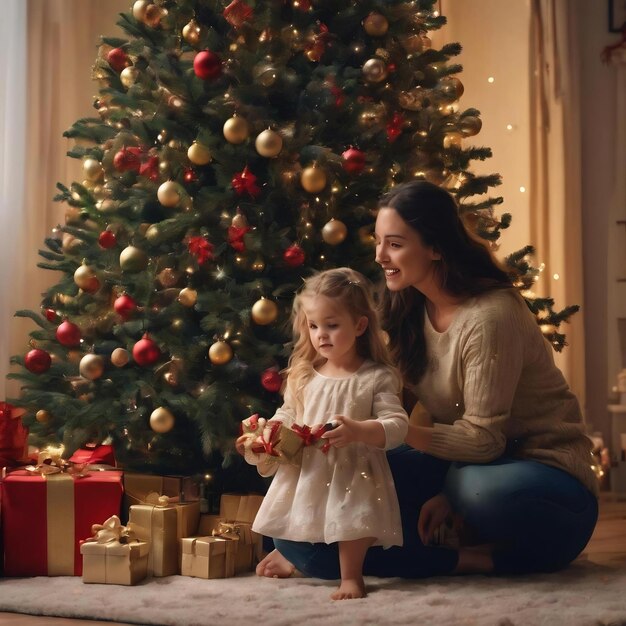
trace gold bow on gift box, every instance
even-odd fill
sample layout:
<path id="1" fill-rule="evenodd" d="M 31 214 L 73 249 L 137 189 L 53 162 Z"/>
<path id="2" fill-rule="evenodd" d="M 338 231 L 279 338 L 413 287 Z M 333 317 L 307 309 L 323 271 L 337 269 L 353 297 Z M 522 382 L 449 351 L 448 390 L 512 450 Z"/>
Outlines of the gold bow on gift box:
<path id="1" fill-rule="evenodd" d="M 121 544 L 125 544 L 138 541 L 135 533 L 132 528 L 132 524 L 122 525 L 118 516 L 114 515 L 109 518 L 102 524 L 96 524 L 92 525 L 92 529 L 93 536 L 85 540 L 85 542 L 95 542 L 101 544 L 112 542 L 117 542 Z"/>
<path id="2" fill-rule="evenodd" d="M 111 466 L 102 464 L 72 463 L 63 458 L 63 454 L 65 450 L 64 446 L 49 446 L 38 452 L 37 465 L 29 465 L 22 468 L 30 474 L 44 476 L 61 473 L 66 473 L 76 478 L 81 478 L 87 475 L 93 470 L 98 470 L 115 469 Z"/>

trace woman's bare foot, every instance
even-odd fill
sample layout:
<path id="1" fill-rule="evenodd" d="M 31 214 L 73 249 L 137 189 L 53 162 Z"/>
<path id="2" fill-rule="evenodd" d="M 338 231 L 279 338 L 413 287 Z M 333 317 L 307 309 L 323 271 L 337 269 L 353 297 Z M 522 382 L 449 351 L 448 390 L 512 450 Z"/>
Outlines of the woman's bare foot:
<path id="1" fill-rule="evenodd" d="M 342 580 L 337 590 L 331 595 L 331 599 L 335 600 L 354 599 L 361 598 L 366 596 L 365 586 L 362 578 L 358 579 L 348 579 Z"/>
<path id="2" fill-rule="evenodd" d="M 273 578 L 286 578 L 292 576 L 296 572 L 295 568 L 279 551 L 275 549 L 260 561 L 256 568 L 256 574 L 259 576 L 263 576 Z"/>

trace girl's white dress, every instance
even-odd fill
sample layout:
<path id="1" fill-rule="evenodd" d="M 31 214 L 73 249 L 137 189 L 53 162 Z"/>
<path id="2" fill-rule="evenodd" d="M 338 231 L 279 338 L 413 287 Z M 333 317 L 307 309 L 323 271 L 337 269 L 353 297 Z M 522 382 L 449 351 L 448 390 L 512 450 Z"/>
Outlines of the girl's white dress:
<path id="1" fill-rule="evenodd" d="M 275 476 L 253 524 L 253 530 L 267 536 L 297 541 L 330 543 L 368 537 L 376 537 L 375 545 L 402 545 L 402 533 L 399 507 L 392 477 L 384 450 L 399 446 L 404 440 L 408 427 L 408 418 L 399 399 L 400 381 L 391 368 L 368 360 L 353 374 L 345 378 L 329 378 L 315 371 L 304 389 L 304 415 L 296 415 L 295 402 L 287 391 L 283 405 L 272 419 L 280 420 L 288 427 L 295 422 L 311 426 L 328 422 L 337 414 L 357 420 L 378 419 L 384 427 L 386 438 L 385 449 L 378 449 L 362 443 L 352 443 L 342 448 L 330 447 L 326 454 L 314 446 L 304 448 L 301 466 L 274 463 Z"/>

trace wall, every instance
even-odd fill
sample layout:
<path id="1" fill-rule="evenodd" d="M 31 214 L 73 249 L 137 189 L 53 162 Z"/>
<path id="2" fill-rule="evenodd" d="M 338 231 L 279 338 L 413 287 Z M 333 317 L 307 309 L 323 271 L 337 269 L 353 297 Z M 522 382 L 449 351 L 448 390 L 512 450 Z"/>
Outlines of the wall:
<path id="1" fill-rule="evenodd" d="M 615 42 L 619 36 L 608 31 L 607 3 L 576 0 L 572 5 L 572 10 L 576 11 L 580 28 L 582 149 L 583 191 L 583 229 L 585 333 L 587 356 L 587 413 L 596 430 L 603 431 L 606 442 L 610 432 L 609 419 L 606 407 L 608 391 L 615 382 L 619 366 L 616 320 L 617 314 L 613 305 L 609 311 L 608 299 L 609 290 L 615 290 L 617 286 L 608 280 L 608 274 L 612 272 L 607 263 L 608 235 L 615 226 L 609 223 L 608 209 L 616 175 L 626 175 L 624 163 L 614 164 L 616 108 L 616 69 L 602 63 L 599 55 L 605 46 Z M 622 243 L 626 247 L 626 232 Z"/>

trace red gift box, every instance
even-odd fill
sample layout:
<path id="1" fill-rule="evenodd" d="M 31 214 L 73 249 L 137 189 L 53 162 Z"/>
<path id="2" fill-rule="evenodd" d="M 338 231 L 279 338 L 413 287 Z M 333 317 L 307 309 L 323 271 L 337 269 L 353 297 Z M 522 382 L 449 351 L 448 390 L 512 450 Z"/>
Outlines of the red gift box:
<path id="1" fill-rule="evenodd" d="M 26 411 L 23 409 L 15 407 L 5 402 L 0 402 L 0 466 L 11 466 L 18 465 L 20 461 L 27 459 L 27 447 L 28 429 L 22 425 L 21 417 Z"/>
<path id="2" fill-rule="evenodd" d="M 16 470 L 7 475 L 1 484 L 2 506 L 2 532 L 4 543 L 4 576 L 27 576 L 82 575 L 82 563 L 79 542 L 92 536 L 92 525 L 119 514 L 123 490 L 121 471 L 95 471 L 79 478 L 66 473 L 51 474 L 46 476 L 34 475 L 23 470 Z"/>
<path id="3" fill-rule="evenodd" d="M 92 446 L 88 445 L 84 448 L 77 449 L 69 459 L 69 462 L 79 464 L 100 464 L 109 465 L 115 468 L 116 462 L 113 446 L 111 445 L 100 445 Z"/>

